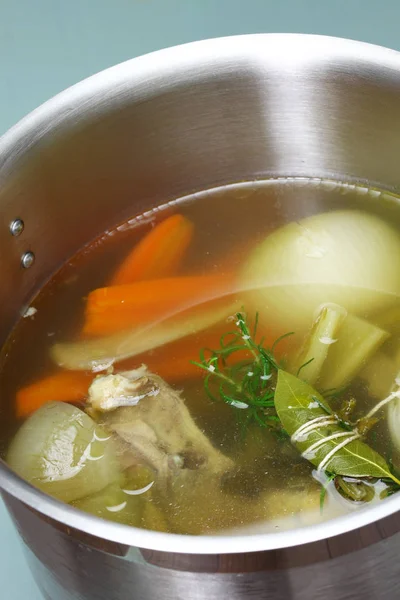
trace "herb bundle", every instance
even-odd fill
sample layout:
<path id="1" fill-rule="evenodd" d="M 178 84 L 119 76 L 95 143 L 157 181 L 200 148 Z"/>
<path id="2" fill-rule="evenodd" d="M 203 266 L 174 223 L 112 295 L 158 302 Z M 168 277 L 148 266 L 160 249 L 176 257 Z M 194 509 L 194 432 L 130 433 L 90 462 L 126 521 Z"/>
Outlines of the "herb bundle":
<path id="1" fill-rule="evenodd" d="M 276 345 L 291 332 L 277 339 L 270 349 L 265 348 L 262 340 L 256 341 L 258 319 L 256 315 L 254 327 L 250 329 L 244 313 L 236 313 L 235 321 L 236 329 L 223 335 L 218 349 L 203 348 L 200 353 L 200 361 L 191 361 L 206 373 L 204 384 L 206 392 L 212 400 L 225 402 L 236 409 L 239 420 L 245 427 L 252 422 L 272 429 L 281 437 L 289 438 L 303 457 L 309 461 L 326 480 L 323 485 L 321 495 L 321 506 L 324 500 L 327 485 L 333 480 L 340 494 L 354 500 L 368 501 L 372 498 L 368 488 L 373 481 L 379 480 L 386 484 L 385 494 L 389 495 L 400 490 L 400 481 L 391 465 L 387 464 L 384 458 L 363 441 L 367 433 L 378 420 L 373 416 L 390 398 L 380 403 L 363 418 L 354 423 L 349 420 L 355 403 L 354 399 L 346 400 L 338 414 L 331 409 L 327 400 L 329 393 L 324 397 L 303 380 L 283 370 L 274 355 Z M 236 352 L 244 352 L 244 359 L 231 365 L 229 358 Z"/>

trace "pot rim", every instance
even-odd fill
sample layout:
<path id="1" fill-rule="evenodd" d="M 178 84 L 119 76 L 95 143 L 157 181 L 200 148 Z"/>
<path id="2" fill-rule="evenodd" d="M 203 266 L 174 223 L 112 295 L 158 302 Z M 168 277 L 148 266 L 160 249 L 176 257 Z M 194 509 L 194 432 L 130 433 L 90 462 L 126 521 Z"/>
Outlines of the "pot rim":
<path id="1" fill-rule="evenodd" d="M 97 110 L 123 101 L 129 92 L 139 99 L 155 93 L 163 87 L 173 87 L 188 73 L 208 73 L 222 64 L 239 65 L 251 57 L 253 66 L 261 65 L 268 51 L 279 54 L 281 63 L 310 64 L 325 63 L 334 58 L 350 64 L 367 64 L 386 71 L 400 80 L 400 53 L 380 46 L 339 38 L 302 34 L 283 34 L 253 34 L 210 39 L 172 47 L 141 56 L 116 65 L 86 79 L 62 92 L 36 109 L 9 130 L 0 140 L 0 177 L 15 160 L 28 152 L 31 146 L 57 128 L 84 117 L 95 105 Z M 393 496 L 380 503 L 320 524 L 282 532 L 245 535 L 222 535 L 198 536 L 161 533 L 113 523 L 80 511 L 51 497 L 30 485 L 13 472 L 4 461 L 0 461 L 0 488 L 40 513 L 70 527 L 91 535 L 129 546 L 152 550 L 190 554 L 228 554 L 281 549 L 315 542 L 355 530 L 396 513 L 400 508 L 400 497 Z"/>

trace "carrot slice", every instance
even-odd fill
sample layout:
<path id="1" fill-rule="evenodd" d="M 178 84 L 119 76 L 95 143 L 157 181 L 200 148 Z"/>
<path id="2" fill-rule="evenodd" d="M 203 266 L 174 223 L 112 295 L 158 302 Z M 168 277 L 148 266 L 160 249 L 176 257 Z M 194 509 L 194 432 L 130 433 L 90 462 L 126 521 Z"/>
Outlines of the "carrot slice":
<path id="1" fill-rule="evenodd" d="M 232 293 L 234 280 L 232 276 L 203 275 L 201 276 L 168 278 L 146 281 L 141 281 L 128 285 L 113 286 L 96 289 L 89 294 L 87 301 L 83 331 L 83 335 L 101 335 L 110 334 L 140 325 L 144 325 L 194 306 Z"/>
<path id="2" fill-rule="evenodd" d="M 172 276 L 176 274 L 182 262 L 184 256 L 193 236 L 193 224 L 182 215 L 176 214 L 169 217 L 155 226 L 133 249 L 124 260 L 111 281 L 111 285 L 121 285 L 138 281 Z"/>
<path id="3" fill-rule="evenodd" d="M 94 377 L 93 374 L 88 374 L 81 372 L 66 371 L 51 375 L 20 389 L 16 395 L 16 410 L 18 418 L 25 418 L 46 403 L 50 401 L 63 401 L 76 402 L 84 399 L 87 395 L 89 386 Z"/>

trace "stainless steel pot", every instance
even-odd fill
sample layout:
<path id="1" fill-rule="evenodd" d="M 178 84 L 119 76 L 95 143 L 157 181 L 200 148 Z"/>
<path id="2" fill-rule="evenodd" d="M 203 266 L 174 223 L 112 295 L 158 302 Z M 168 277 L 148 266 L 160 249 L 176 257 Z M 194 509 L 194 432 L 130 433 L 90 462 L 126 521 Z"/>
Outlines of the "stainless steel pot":
<path id="1" fill-rule="evenodd" d="M 56 268 L 92 238 L 116 223 L 180 196 L 217 185 L 272 176 L 340 177 L 347 180 L 364 181 L 395 191 L 400 189 L 400 53 L 365 44 L 330 38 L 294 35 L 254 35 L 205 41 L 165 50 L 124 63 L 93 77 L 59 95 L 23 120 L 0 140 L 0 341 L 4 340 L 25 305 Z M 3 462 L 0 471 L 4 500 L 23 539 L 31 568 L 44 595 L 52 600 L 154 598 L 198 600 L 251 598 L 300 599 L 399 598 L 400 498 L 395 496 L 379 505 L 323 524 L 287 532 L 235 537 L 187 537 L 144 531 L 102 521 L 49 498 L 15 476 Z M 12 233 L 8 227 L 18 217 L 26 224 L 23 232 L 14 224 Z"/>

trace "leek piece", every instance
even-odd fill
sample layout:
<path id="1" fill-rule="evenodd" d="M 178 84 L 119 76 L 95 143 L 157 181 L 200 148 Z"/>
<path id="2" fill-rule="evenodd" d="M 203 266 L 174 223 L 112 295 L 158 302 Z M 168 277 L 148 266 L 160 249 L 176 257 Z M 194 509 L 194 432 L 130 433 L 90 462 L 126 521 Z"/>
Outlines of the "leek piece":
<path id="1" fill-rule="evenodd" d="M 236 312 L 241 306 L 240 300 L 222 300 L 218 305 L 214 302 L 199 306 L 183 312 L 149 326 L 139 328 L 98 339 L 67 343 L 59 343 L 54 345 L 51 350 L 51 356 L 58 365 L 68 369 L 87 370 L 96 369 L 100 366 L 109 365 L 124 359 L 136 356 L 184 337 L 199 332 L 208 328 Z"/>
<path id="2" fill-rule="evenodd" d="M 331 346 L 326 360 L 323 367 L 319 384 L 320 389 L 339 389 L 344 387 L 349 384 L 378 349 L 389 337 L 389 333 L 369 322 L 353 315 L 348 314 L 340 329 L 337 342 Z"/>
<path id="3" fill-rule="evenodd" d="M 42 406 L 24 422 L 11 443 L 7 456 L 7 462 L 14 471 L 30 483 L 45 492 L 65 502 L 71 502 L 99 491 L 121 476 L 112 438 L 85 413 L 72 405 L 60 402 L 52 402 Z"/>
<path id="4" fill-rule="evenodd" d="M 337 342 L 337 337 L 340 327 L 346 316 L 347 312 L 343 307 L 334 304 L 330 304 L 322 307 L 300 352 L 291 368 L 292 373 L 299 376 L 302 380 L 312 385 L 318 380 L 323 366 L 330 350 L 331 346 Z"/>

